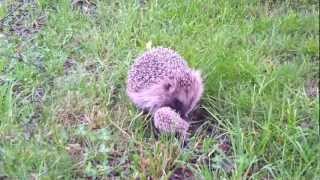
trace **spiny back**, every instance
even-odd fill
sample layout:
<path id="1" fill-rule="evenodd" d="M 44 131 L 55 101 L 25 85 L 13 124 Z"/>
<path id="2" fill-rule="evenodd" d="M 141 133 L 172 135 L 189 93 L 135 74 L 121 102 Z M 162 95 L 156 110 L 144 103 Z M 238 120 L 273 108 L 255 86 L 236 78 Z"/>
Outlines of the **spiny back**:
<path id="1" fill-rule="evenodd" d="M 168 133 L 179 132 L 185 135 L 189 127 L 189 124 L 183 119 L 180 116 L 175 110 L 169 107 L 162 107 L 155 112 L 154 119 L 154 124 L 156 128 L 162 132 Z"/>
<path id="2" fill-rule="evenodd" d="M 184 74 L 188 75 L 189 69 L 186 62 L 179 54 L 172 50 L 168 48 L 153 48 L 140 56 L 136 58 L 135 62 L 132 67 L 133 68 L 129 71 L 128 80 L 128 90 L 134 92 L 138 92 L 143 89 L 147 88 L 157 83 L 161 80 L 168 79 L 173 79 L 178 75 Z"/>

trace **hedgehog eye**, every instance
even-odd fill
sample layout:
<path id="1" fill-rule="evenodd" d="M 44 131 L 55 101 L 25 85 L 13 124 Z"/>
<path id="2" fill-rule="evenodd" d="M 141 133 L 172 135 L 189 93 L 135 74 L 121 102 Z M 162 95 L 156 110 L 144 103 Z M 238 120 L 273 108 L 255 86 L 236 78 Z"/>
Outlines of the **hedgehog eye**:
<path id="1" fill-rule="evenodd" d="M 169 91 L 169 89 L 170 89 L 172 85 L 168 83 L 164 85 L 165 90 Z"/>
<path id="2" fill-rule="evenodd" d="M 164 86 L 163 86 L 166 91 L 172 93 L 174 90 L 175 89 L 174 84 L 170 83 L 165 83 Z"/>

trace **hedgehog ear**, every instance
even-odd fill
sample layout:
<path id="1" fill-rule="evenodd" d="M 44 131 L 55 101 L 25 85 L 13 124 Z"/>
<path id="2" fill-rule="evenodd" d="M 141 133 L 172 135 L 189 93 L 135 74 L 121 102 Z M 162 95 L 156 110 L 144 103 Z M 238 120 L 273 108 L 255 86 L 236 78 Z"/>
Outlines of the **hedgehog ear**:
<path id="1" fill-rule="evenodd" d="M 176 87 L 174 82 L 170 81 L 166 81 L 165 83 L 164 81 L 163 87 L 165 91 L 166 92 L 173 93 L 174 92 Z"/>

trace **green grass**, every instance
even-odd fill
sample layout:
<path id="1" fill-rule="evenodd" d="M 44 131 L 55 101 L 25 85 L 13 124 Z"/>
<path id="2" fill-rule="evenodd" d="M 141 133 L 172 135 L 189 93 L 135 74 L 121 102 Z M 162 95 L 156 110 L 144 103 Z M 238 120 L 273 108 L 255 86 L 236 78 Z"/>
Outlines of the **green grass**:
<path id="1" fill-rule="evenodd" d="M 94 1 L 96 6 L 88 6 L 93 10 L 91 14 L 73 8 L 69 0 L 40 0 L 18 7 L 28 13 L 21 26 L 32 29 L 39 16 L 44 16 L 46 20 L 38 32 L 25 37 L 9 30 L 16 21 L 18 2 L 12 1 L 0 2 L 0 16 L 4 25 L 0 34 L 0 178 L 19 179 L 37 178 L 47 179 L 109 178 L 113 176 L 124 178 L 169 178 L 176 168 L 187 167 L 197 179 L 237 179 L 244 178 L 261 179 L 265 178 L 284 179 L 320 179 L 319 98 L 308 96 L 310 80 L 319 80 L 319 3 L 313 0 L 259 1 L 206 0 L 200 1 L 147 1 L 143 4 L 138 1 Z M 155 137 L 149 119 L 141 114 L 130 102 L 125 93 L 125 85 L 127 72 L 135 57 L 144 51 L 149 42 L 154 46 L 171 47 L 179 52 L 192 67 L 202 70 L 205 81 L 205 91 L 201 105 L 208 113 L 207 122 L 191 138 L 188 147 L 182 147 L 178 140 L 169 136 Z M 225 154 L 219 147 L 219 137 L 206 129 L 213 126 L 218 128 L 231 142 L 231 153 Z M 67 60 L 77 64 L 65 71 Z"/>

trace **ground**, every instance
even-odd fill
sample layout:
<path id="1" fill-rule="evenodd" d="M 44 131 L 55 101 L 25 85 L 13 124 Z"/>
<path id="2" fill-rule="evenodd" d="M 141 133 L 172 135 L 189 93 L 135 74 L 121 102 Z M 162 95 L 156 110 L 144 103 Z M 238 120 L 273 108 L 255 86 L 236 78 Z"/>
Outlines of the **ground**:
<path id="1" fill-rule="evenodd" d="M 0 179 L 111 179 L 120 178 L 161 179 L 319 179 L 320 172 L 319 125 L 319 2 L 315 0 L 295 0 L 273 1 L 246 0 L 160 1 L 146 0 L 128 1 L 124 0 L 110 1 L 86 0 L 7 0 L 0 3 Z M 150 118 L 136 109 L 125 94 L 127 72 L 135 57 L 149 48 L 157 46 L 170 47 L 180 53 L 192 67 L 202 71 L 205 84 L 205 91 L 200 106 L 193 112 L 189 140 L 184 142 L 172 135 L 158 135 L 152 126 Z"/>

